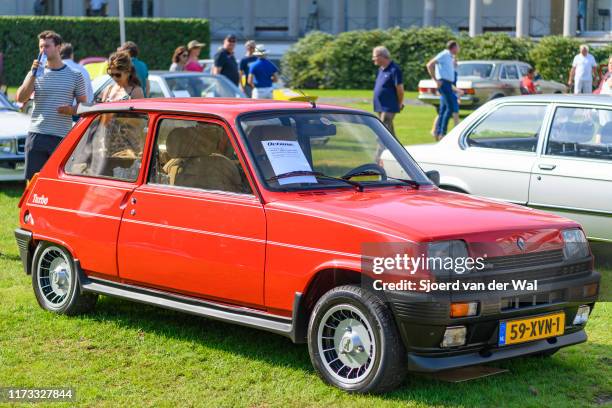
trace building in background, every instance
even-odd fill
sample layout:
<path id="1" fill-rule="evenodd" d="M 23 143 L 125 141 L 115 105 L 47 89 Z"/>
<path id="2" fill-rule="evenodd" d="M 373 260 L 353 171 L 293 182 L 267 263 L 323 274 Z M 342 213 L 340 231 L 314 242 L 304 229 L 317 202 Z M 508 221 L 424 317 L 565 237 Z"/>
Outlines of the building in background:
<path id="1" fill-rule="evenodd" d="M 419 26 L 447 26 L 456 31 L 468 31 L 472 36 L 482 32 L 495 31 L 507 32 L 519 36 L 540 36 L 552 34 L 577 35 L 602 40 L 612 39 L 611 16 L 612 0 L 320 0 L 316 1 L 310 0 L 125 0 L 127 17 L 201 17 L 210 19 L 213 40 L 221 39 L 230 32 L 246 38 L 253 38 L 260 41 L 294 41 L 311 29 L 318 29 L 332 33 L 339 33 L 347 30 Z M 44 0 L 44 13 L 54 15 L 85 16 L 90 0 Z M 0 5 L 0 15 L 33 15 L 37 0 L 1 0 Z M 108 0 L 107 13 L 111 16 L 118 16 L 118 0 Z"/>

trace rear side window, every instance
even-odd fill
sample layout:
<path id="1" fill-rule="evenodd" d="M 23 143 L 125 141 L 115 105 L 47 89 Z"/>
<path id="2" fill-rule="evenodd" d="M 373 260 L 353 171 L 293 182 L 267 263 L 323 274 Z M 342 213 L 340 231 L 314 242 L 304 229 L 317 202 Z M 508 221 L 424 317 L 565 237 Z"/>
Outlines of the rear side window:
<path id="1" fill-rule="evenodd" d="M 566 107 L 558 107 L 555 113 L 546 150 L 547 155 L 566 157 L 578 157 L 612 161 L 612 110 L 588 108 Z"/>
<path id="2" fill-rule="evenodd" d="M 149 179 L 149 183 L 180 187 L 196 188 L 200 189 L 236 193 L 251 193 L 251 189 L 235 151 L 224 128 L 218 124 L 193 120 L 163 119 L 158 128 L 156 141 L 153 150 L 153 154 Z"/>
<path id="3" fill-rule="evenodd" d="M 467 138 L 468 145 L 478 147 L 529 152 L 535 152 L 543 120 L 547 109 L 547 105 L 508 105 L 503 106 L 496 110 L 488 116 L 474 128 L 472 129 Z"/>
<path id="4" fill-rule="evenodd" d="M 518 69 L 517 71 L 516 65 L 512 65 L 508 64 L 502 66 L 502 70 L 500 75 L 500 79 L 512 80 L 516 80 L 519 79 Z"/>
<path id="5" fill-rule="evenodd" d="M 64 170 L 68 174 L 82 176 L 110 178 L 125 181 L 135 181 L 139 174 L 144 146 L 148 129 L 148 116 L 143 114 L 107 113 L 98 116 L 91 124 L 82 137 L 66 164 Z"/>

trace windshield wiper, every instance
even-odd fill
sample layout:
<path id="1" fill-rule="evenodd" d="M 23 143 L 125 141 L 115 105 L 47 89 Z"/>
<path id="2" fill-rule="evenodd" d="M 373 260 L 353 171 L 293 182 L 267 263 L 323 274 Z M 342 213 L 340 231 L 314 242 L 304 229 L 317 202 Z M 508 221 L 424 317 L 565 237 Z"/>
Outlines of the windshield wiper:
<path id="1" fill-rule="evenodd" d="M 349 181 L 348 178 L 350 178 L 360 176 L 381 176 L 383 175 L 377 172 L 368 170 L 368 171 L 359 172 L 355 173 L 352 173 L 348 176 L 344 176 L 342 179 Z M 399 181 L 409 185 L 417 189 L 419 188 L 421 184 L 413 180 L 407 179 L 397 178 L 386 175 L 385 174 L 386 178 Z"/>
<path id="2" fill-rule="evenodd" d="M 320 172 L 308 171 L 301 170 L 303 171 L 293 171 L 284 173 L 270 177 L 271 178 L 266 179 L 267 182 L 274 181 L 285 178 L 303 176 L 312 176 L 316 178 L 320 178 L 338 181 L 354 186 L 359 192 L 363 192 L 363 185 L 358 182 L 336 177 L 326 175 Z"/>

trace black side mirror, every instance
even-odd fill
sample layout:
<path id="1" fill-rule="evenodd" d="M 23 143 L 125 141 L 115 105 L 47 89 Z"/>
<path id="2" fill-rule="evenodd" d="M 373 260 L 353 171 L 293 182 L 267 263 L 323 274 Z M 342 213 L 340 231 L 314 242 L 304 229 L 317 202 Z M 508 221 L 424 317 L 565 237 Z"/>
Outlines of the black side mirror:
<path id="1" fill-rule="evenodd" d="M 439 186 L 440 182 L 440 173 L 436 170 L 430 170 L 432 171 L 428 171 L 425 173 L 428 178 L 437 186 Z"/>

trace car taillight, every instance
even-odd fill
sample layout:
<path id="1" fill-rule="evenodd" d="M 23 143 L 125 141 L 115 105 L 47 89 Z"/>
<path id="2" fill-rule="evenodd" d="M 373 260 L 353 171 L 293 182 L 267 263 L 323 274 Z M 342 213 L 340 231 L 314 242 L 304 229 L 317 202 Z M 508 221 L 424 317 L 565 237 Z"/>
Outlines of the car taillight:
<path id="1" fill-rule="evenodd" d="M 471 95 L 475 94 L 475 90 L 473 88 L 469 88 L 467 89 L 463 89 L 461 90 L 465 93 L 463 94 L 467 94 Z"/>
<path id="2" fill-rule="evenodd" d="M 438 91 L 437 90 L 436 88 L 419 88 L 419 92 L 422 93 L 430 93 L 434 94 Z"/>
<path id="3" fill-rule="evenodd" d="M 21 208 L 24 202 L 28 196 L 32 187 L 34 186 L 38 177 L 39 173 L 35 173 L 28 183 L 27 184 L 25 189 L 20 199 L 18 204 L 18 208 Z"/>

